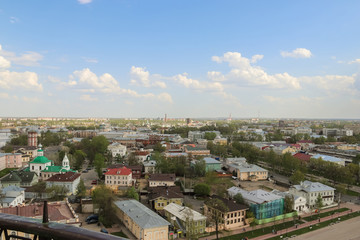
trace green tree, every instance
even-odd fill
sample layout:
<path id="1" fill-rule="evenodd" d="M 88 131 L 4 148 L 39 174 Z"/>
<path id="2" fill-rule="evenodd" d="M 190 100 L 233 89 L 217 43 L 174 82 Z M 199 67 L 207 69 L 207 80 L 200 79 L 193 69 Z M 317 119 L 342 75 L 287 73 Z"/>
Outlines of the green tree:
<path id="1" fill-rule="evenodd" d="M 209 221 L 214 224 L 215 224 L 216 238 L 217 239 L 219 239 L 218 235 L 219 229 L 219 224 L 223 223 L 224 221 L 224 217 L 228 211 L 228 209 L 226 205 L 220 199 L 214 198 L 205 202 L 206 205 L 208 209 L 207 213 Z"/>
<path id="2" fill-rule="evenodd" d="M 54 186 L 47 188 L 46 191 L 50 196 L 50 199 L 56 201 L 63 200 L 66 196 L 69 191 L 69 189 L 64 186 L 54 185 Z"/>
<path id="3" fill-rule="evenodd" d="M 75 170 L 81 170 L 82 167 L 86 157 L 86 153 L 81 150 L 76 150 L 74 153 L 75 162 L 74 167 Z"/>
<path id="4" fill-rule="evenodd" d="M 42 194 L 46 192 L 46 183 L 45 181 L 41 181 L 32 186 L 33 190 L 36 194 L 36 198 L 40 198 Z"/>
<path id="5" fill-rule="evenodd" d="M 99 178 L 103 177 L 102 176 L 102 168 L 106 167 L 105 166 L 105 160 L 102 154 L 98 153 L 95 155 L 94 166 Z"/>
<path id="6" fill-rule="evenodd" d="M 322 198 L 320 194 L 319 194 L 316 199 L 315 202 L 315 208 L 318 209 L 319 213 L 320 211 L 320 209 L 324 206 Z"/>
<path id="7" fill-rule="evenodd" d="M 284 209 L 285 213 L 289 213 L 293 211 L 294 201 L 294 197 L 293 199 L 292 195 L 286 195 L 284 201 Z"/>
<path id="8" fill-rule="evenodd" d="M 135 153 L 130 153 L 127 158 L 128 165 L 130 166 L 134 166 L 139 165 L 139 159 L 136 158 Z"/>
<path id="9" fill-rule="evenodd" d="M 203 177 L 205 175 L 206 171 L 206 162 L 203 160 L 197 160 L 195 164 L 193 168 L 194 168 L 194 172 L 197 177 Z"/>
<path id="10" fill-rule="evenodd" d="M 132 187 L 128 189 L 127 193 L 127 197 L 130 198 L 134 199 L 138 201 L 139 201 L 139 195 L 136 191 L 135 187 L 133 185 Z"/>
<path id="11" fill-rule="evenodd" d="M 246 204 L 244 199 L 241 193 L 236 194 L 233 198 L 234 199 L 236 203 L 241 204 Z"/>
<path id="12" fill-rule="evenodd" d="M 212 132 L 206 132 L 204 136 L 204 139 L 210 140 L 214 140 L 216 137 L 216 133 Z"/>
<path id="13" fill-rule="evenodd" d="M 84 182 L 81 178 L 80 181 L 77 187 L 76 194 L 77 196 L 81 197 L 81 198 L 86 196 L 86 188 L 84 184 Z"/>
<path id="14" fill-rule="evenodd" d="M 166 149 L 166 147 L 163 147 L 161 143 L 157 142 L 159 143 L 156 143 L 153 149 L 154 149 L 154 151 L 161 153 L 165 151 Z"/>
<path id="15" fill-rule="evenodd" d="M 295 185 L 295 184 L 299 184 L 300 182 L 304 181 L 305 177 L 303 173 L 299 170 L 296 170 L 295 172 L 290 178 L 291 183 Z"/>
<path id="16" fill-rule="evenodd" d="M 98 207 L 99 211 L 99 220 L 105 225 L 103 226 L 109 227 L 114 223 L 116 219 L 115 208 L 113 204 L 115 197 L 115 196 L 111 189 L 107 187 L 104 185 L 100 185 L 92 192 L 92 196 L 94 207 Z"/>
<path id="17" fill-rule="evenodd" d="M 204 183 L 200 183 L 196 185 L 195 185 L 194 189 L 194 193 L 197 195 L 204 196 L 209 196 L 210 194 L 211 189 L 210 186 Z"/>
<path id="18" fill-rule="evenodd" d="M 28 136 L 26 135 L 20 135 L 20 136 L 13 138 L 11 138 L 10 143 L 12 145 L 19 145 L 24 146 L 28 145 Z"/>

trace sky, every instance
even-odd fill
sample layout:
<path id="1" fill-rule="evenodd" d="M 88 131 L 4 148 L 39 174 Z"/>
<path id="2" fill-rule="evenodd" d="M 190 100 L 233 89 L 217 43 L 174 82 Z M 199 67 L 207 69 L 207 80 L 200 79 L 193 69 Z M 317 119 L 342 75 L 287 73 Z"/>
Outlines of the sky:
<path id="1" fill-rule="evenodd" d="M 0 8 L 0 116 L 25 117 L 163 117 L 165 112 L 169 118 L 223 117 L 244 118 L 343 118 L 360 119 L 360 1 L 261 1 L 163 0 L 34 0 L 30 1 L 12 0 L 1 0 Z"/>

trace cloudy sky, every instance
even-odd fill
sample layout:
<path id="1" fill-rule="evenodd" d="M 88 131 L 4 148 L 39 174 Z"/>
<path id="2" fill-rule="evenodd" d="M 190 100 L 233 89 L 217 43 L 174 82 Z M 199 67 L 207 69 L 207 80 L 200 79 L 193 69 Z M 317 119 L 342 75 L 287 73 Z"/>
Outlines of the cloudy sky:
<path id="1" fill-rule="evenodd" d="M 35 0 L 31 1 L 3 0 L 0 5 L 0 116 L 58 116 L 81 117 L 161 117 L 166 113 L 171 117 L 226 117 L 231 113 L 233 117 L 345 118 L 360 118 L 360 1 L 237 1 L 185 0 L 179 1 L 153 0 Z"/>

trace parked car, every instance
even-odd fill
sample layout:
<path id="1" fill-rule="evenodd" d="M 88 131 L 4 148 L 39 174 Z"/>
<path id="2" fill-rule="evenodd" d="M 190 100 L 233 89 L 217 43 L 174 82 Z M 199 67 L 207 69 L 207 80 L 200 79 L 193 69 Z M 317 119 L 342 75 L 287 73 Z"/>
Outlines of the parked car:
<path id="1" fill-rule="evenodd" d="M 93 185 L 97 185 L 97 180 L 94 180 L 90 183 Z"/>
<path id="2" fill-rule="evenodd" d="M 86 218 L 86 222 L 89 224 L 96 223 L 98 222 L 98 215 L 92 214 L 94 215 L 91 215 Z"/>
<path id="3" fill-rule="evenodd" d="M 104 228 L 101 228 L 100 232 L 108 234 L 110 233 Z"/>
<path id="4" fill-rule="evenodd" d="M 234 180 L 237 180 L 237 177 L 236 176 L 232 176 L 233 181 Z"/>
<path id="5" fill-rule="evenodd" d="M 87 173 L 89 171 L 86 169 L 81 172 L 83 173 Z"/>

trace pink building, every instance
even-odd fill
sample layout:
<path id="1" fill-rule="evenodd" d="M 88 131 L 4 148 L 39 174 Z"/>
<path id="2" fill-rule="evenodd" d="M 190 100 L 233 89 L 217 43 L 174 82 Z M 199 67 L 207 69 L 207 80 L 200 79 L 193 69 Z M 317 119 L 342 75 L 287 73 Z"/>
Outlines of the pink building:
<path id="1" fill-rule="evenodd" d="M 37 147 L 37 137 L 38 135 L 36 131 L 29 131 L 28 134 L 28 146 L 32 146 Z"/>
<path id="2" fill-rule="evenodd" d="M 21 168 L 22 166 L 22 154 L 18 153 L 0 153 L 0 170 L 2 170 L 6 168 Z"/>

